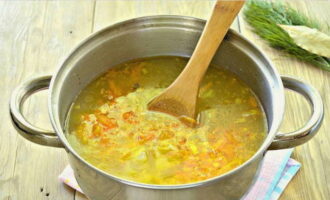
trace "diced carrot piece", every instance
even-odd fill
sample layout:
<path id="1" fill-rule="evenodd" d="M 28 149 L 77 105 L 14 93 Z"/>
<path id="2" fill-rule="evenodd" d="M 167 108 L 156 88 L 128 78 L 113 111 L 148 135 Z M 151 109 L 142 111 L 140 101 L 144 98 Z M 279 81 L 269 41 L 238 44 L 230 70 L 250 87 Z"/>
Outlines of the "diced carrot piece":
<path id="1" fill-rule="evenodd" d="M 90 120 L 89 115 L 90 114 L 84 114 L 83 116 L 82 114 L 82 119 L 86 121 L 89 121 Z"/>
<path id="2" fill-rule="evenodd" d="M 257 107 L 258 104 L 257 103 L 256 99 L 252 97 L 251 96 L 248 100 L 248 102 L 251 106 L 256 107 Z"/>
<path id="3" fill-rule="evenodd" d="M 178 123 L 174 123 L 170 125 L 172 126 L 170 127 L 175 128 L 177 128 L 181 125 Z"/>
<path id="4" fill-rule="evenodd" d="M 136 117 L 135 113 L 132 111 L 130 111 L 128 112 L 123 113 L 122 118 L 127 122 L 131 124 L 136 124 L 139 122 L 133 118 Z"/>
<path id="5" fill-rule="evenodd" d="M 228 143 L 230 143 L 232 145 L 236 145 L 240 142 L 236 140 L 232 133 L 233 132 L 227 132 L 225 135 L 225 137 Z"/>
<path id="6" fill-rule="evenodd" d="M 100 140 L 100 144 L 104 145 L 108 145 L 110 141 L 109 138 L 102 137 Z"/>
<path id="7" fill-rule="evenodd" d="M 184 137 L 183 137 L 179 139 L 179 143 L 180 145 L 184 145 L 186 143 L 187 139 Z"/>
<path id="8" fill-rule="evenodd" d="M 128 133 L 128 135 L 129 137 L 133 137 L 134 136 L 134 132 L 132 132 Z"/>
<path id="9" fill-rule="evenodd" d="M 130 118 L 135 116 L 134 112 L 133 111 L 129 111 L 129 112 L 122 113 L 124 114 L 122 116 L 124 120 L 126 120 Z"/>
<path id="10" fill-rule="evenodd" d="M 98 115 L 97 116 L 98 122 L 99 122 L 103 125 L 110 129 L 118 127 L 118 126 L 115 119 L 113 118 L 108 118 L 107 116 L 100 114 Z"/>
<path id="11" fill-rule="evenodd" d="M 147 141 L 153 140 L 155 137 L 155 135 L 154 134 L 150 134 L 146 136 L 145 139 Z"/>
<path id="12" fill-rule="evenodd" d="M 197 167 L 197 163 L 191 160 L 187 160 L 186 162 L 185 160 L 185 166 L 190 167 L 188 168 L 192 168 Z"/>
<path id="13" fill-rule="evenodd" d="M 233 146 L 228 145 L 228 146 L 222 148 L 221 153 L 227 158 L 225 159 L 230 159 L 236 156 L 235 155 L 235 154 L 233 150 Z"/>
<path id="14" fill-rule="evenodd" d="M 175 134 L 171 131 L 163 131 L 159 136 L 158 138 L 161 140 L 164 140 L 169 139 L 175 136 Z"/>
<path id="15" fill-rule="evenodd" d="M 201 160 L 203 160 L 204 158 L 204 160 L 209 158 L 209 157 L 208 153 L 202 152 L 204 153 L 201 153 L 198 155 Z"/>
<path id="16" fill-rule="evenodd" d="M 111 95 L 112 96 L 116 98 L 117 97 L 124 95 L 124 94 L 120 87 L 117 87 L 113 80 L 111 80 L 109 82 L 109 86 L 110 90 L 109 92 Z"/>
<path id="17" fill-rule="evenodd" d="M 93 127 L 91 138 L 93 138 L 100 137 L 102 134 L 102 127 L 98 126 L 100 125 L 95 124 Z"/>
<path id="18" fill-rule="evenodd" d="M 154 139 L 155 138 L 155 134 L 149 134 L 147 135 L 142 135 L 138 136 L 139 143 L 143 144 L 144 143 L 148 141 L 150 141 Z"/>
<path id="19" fill-rule="evenodd" d="M 207 137 L 208 142 L 213 143 L 211 144 L 217 143 L 222 136 L 222 133 L 214 132 L 210 132 L 212 133 L 208 133 L 206 137 Z"/>
<path id="20" fill-rule="evenodd" d="M 124 154 L 121 158 L 121 159 L 126 160 L 130 158 L 131 154 L 131 152 L 128 152 Z"/>

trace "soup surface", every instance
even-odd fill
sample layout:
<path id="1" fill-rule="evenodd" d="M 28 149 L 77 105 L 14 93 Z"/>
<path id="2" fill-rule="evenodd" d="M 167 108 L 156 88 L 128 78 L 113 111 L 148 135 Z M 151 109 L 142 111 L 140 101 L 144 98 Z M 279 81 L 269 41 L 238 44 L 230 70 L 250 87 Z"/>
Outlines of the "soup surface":
<path id="1" fill-rule="evenodd" d="M 124 63 L 114 67 L 91 83 L 80 93 L 72 107 L 69 117 L 67 129 L 67 138 L 72 146 L 86 161 L 110 174 L 129 180 L 143 183 L 168 185 L 189 183 L 204 180 L 224 173 L 240 165 L 249 159 L 260 147 L 265 137 L 267 129 L 265 114 L 252 91 L 233 74 L 220 68 L 210 67 L 201 85 L 198 102 L 198 112 L 200 112 L 200 125 L 195 128 L 188 127 L 172 116 L 161 113 L 148 111 L 146 105 L 154 97 L 162 92 L 179 74 L 187 63 L 187 59 L 178 57 L 155 57 Z"/>

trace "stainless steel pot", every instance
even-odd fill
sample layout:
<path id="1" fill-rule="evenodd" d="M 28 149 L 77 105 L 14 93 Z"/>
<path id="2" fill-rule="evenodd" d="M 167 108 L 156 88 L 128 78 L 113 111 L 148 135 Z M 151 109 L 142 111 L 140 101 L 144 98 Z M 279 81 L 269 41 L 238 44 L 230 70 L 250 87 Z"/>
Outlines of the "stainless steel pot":
<path id="1" fill-rule="evenodd" d="M 70 106 L 80 91 L 92 80 L 106 71 L 112 66 L 136 58 L 164 55 L 172 55 L 190 57 L 206 21 L 189 17 L 177 16 L 152 16 L 128 20 L 108 27 L 90 36 L 71 52 L 59 69 L 53 76 L 40 77 L 21 84 L 13 93 L 10 103 L 10 112 L 14 126 L 22 136 L 33 142 L 44 145 L 65 148 L 68 154 L 70 163 L 74 171 L 76 179 L 84 192 L 90 199 L 99 200 L 117 199 L 152 200 L 170 200 L 174 199 L 183 200 L 192 200 L 207 199 L 212 200 L 231 199 L 236 200 L 240 198 L 247 192 L 258 172 L 264 153 L 269 149 L 279 149 L 293 147 L 308 141 L 319 130 L 323 117 L 323 106 L 321 98 L 317 91 L 309 85 L 290 77 L 280 77 L 266 56 L 251 43 L 235 32 L 231 30 L 219 48 L 212 62 L 217 65 L 226 68 L 236 74 L 253 89 L 261 102 L 266 113 L 269 128 L 267 137 L 262 145 L 252 158 L 240 166 L 220 176 L 200 182 L 188 184 L 167 186 L 142 184 L 115 177 L 96 168 L 80 157 L 70 145 L 65 136 L 65 122 Z M 313 112 L 309 121 L 300 129 L 294 132 L 284 134 L 278 132 L 284 110 L 284 94 L 283 83 L 285 88 L 294 90 L 306 97 L 311 104 Z M 20 112 L 24 100 L 34 92 L 50 87 L 49 98 L 49 112 L 54 131 L 48 131 L 37 128 L 27 122 Z"/>

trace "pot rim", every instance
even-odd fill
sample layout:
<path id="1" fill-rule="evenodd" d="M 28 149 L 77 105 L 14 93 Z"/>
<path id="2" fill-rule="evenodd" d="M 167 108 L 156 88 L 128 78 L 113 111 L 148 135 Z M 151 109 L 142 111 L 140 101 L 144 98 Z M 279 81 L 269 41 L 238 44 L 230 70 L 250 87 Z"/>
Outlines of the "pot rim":
<path id="1" fill-rule="evenodd" d="M 190 22 L 196 22 L 205 24 L 206 20 L 200 19 L 195 17 L 175 15 L 152 15 L 150 16 L 146 16 L 134 18 L 119 22 L 108 26 L 91 34 L 71 50 L 69 54 L 65 58 L 53 76 L 49 87 L 48 106 L 51 123 L 57 135 L 67 151 L 88 167 L 109 178 L 124 184 L 136 187 L 151 189 L 169 190 L 190 188 L 210 184 L 221 180 L 239 171 L 253 162 L 262 154 L 265 152 L 272 142 L 277 132 L 283 118 L 285 101 L 284 98 L 284 88 L 279 74 L 268 57 L 256 46 L 242 35 L 231 29 L 227 32 L 236 36 L 246 43 L 251 46 L 252 49 L 261 55 L 273 71 L 274 78 L 278 85 L 277 95 L 274 95 L 275 100 L 274 101 L 275 107 L 277 108 L 275 116 L 272 123 L 272 127 L 269 127 L 268 133 L 266 138 L 255 154 L 242 164 L 235 168 L 225 173 L 218 176 L 201 181 L 192 183 L 173 185 L 161 185 L 140 183 L 124 179 L 110 174 L 94 166 L 81 157 L 79 155 L 71 146 L 68 142 L 66 138 L 59 119 L 59 114 L 56 108 L 58 105 L 53 104 L 53 94 L 56 87 L 59 87 L 57 83 L 62 71 L 65 67 L 69 59 L 79 50 L 84 47 L 84 45 L 99 35 L 105 32 L 112 31 L 126 25 L 151 20 L 162 20 L 166 19 L 175 20 L 186 20 Z"/>

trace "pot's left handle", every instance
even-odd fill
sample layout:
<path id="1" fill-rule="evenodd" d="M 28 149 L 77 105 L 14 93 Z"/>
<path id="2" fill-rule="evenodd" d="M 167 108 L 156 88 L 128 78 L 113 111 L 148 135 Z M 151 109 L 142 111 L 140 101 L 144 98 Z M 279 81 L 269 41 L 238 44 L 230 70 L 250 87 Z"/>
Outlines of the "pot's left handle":
<path id="1" fill-rule="evenodd" d="M 22 107 L 25 100 L 32 94 L 41 90 L 48 89 L 50 84 L 51 76 L 43 76 L 25 82 L 19 85 L 13 92 L 10 101 L 10 114 L 13 125 L 20 134 L 25 138 L 35 143 L 48 146 L 57 147 L 63 147 L 63 145 L 58 137 L 54 131 L 45 130 L 34 126 L 27 121 L 24 117 L 22 113 Z"/>

